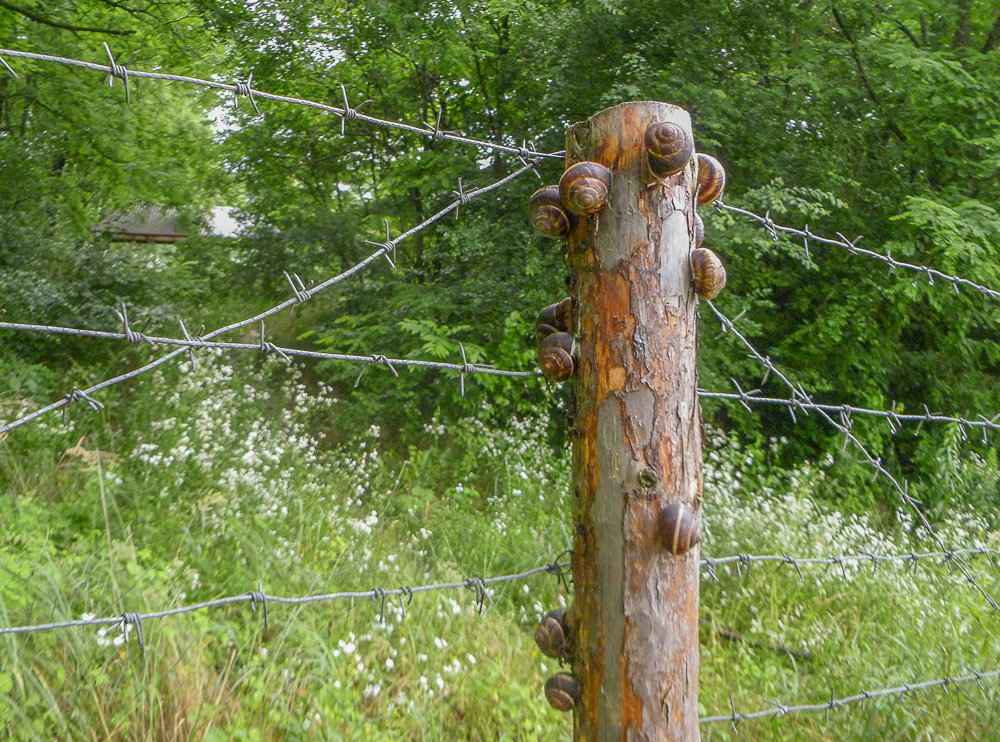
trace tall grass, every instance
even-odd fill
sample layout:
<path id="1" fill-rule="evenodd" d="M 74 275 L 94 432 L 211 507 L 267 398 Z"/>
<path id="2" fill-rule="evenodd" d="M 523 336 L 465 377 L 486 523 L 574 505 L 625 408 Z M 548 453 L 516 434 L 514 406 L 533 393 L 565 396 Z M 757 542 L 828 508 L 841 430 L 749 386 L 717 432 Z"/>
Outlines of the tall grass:
<path id="1" fill-rule="evenodd" d="M 326 433 L 350 403 L 280 364 L 232 366 L 221 356 L 204 353 L 197 368 L 163 369 L 99 416 L 60 428 L 53 419 L 19 429 L 0 444 L 0 476 L 10 511 L 0 538 L 0 624 L 11 625 L 160 608 L 257 589 L 283 595 L 410 585 L 519 571 L 549 561 L 569 544 L 568 452 L 550 448 L 543 419 L 504 419 L 491 408 L 449 427 L 432 418 L 404 451 L 386 449 L 384 431 L 372 425 L 338 448 L 325 443 Z M 573 600 L 551 575 L 496 587 L 481 616 L 472 591 L 418 594 L 405 609 L 390 599 L 382 621 L 370 600 L 269 607 L 269 627 L 244 604 L 145 622 L 146 654 L 119 632 L 85 628 L 0 638 L 0 727 L 12 738 L 159 740 L 397 739 L 567 739 L 572 720 L 548 708 L 540 692 L 545 679 L 559 667 L 536 651 L 530 635 L 543 612 Z M 1000 646 L 998 619 L 956 571 L 926 562 L 914 569 L 847 564 L 847 577 L 832 569 L 755 566 L 743 579 L 731 568 L 719 569 L 719 583 L 703 581 L 701 713 L 727 713 L 732 692 L 740 712 L 766 707 L 768 701 L 805 702 L 975 669 L 994 669 Z M 763 467 L 763 453 L 716 433 L 707 440 L 704 547 L 706 555 L 785 552 L 798 556 L 867 552 L 896 553 L 924 546 L 909 514 L 890 519 L 842 513 L 825 503 L 827 461 L 778 472 Z M 992 739 L 998 718 L 996 683 L 980 689 L 923 692 L 831 714 L 804 714 L 742 724 L 739 736 L 754 739 Z M 999 545 L 995 515 L 956 510 L 937 527 L 950 547 Z M 987 590 L 1000 591 L 997 569 L 984 560 L 972 566 Z M 704 727 L 704 739 L 735 738 L 727 724 Z M 19 400 L 5 400 L 2 414 L 17 414 Z M 727 639 L 719 630 L 741 633 L 743 640 Z M 966 456 L 960 467 L 985 467 Z"/>

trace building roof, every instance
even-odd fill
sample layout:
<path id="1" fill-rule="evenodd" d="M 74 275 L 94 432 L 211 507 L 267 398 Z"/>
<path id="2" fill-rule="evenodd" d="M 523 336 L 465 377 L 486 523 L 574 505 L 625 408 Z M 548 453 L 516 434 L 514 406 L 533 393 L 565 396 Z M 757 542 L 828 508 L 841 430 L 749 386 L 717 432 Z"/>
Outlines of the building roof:
<path id="1" fill-rule="evenodd" d="M 112 241 L 139 242 L 157 242 L 172 243 L 185 239 L 188 235 L 180 226 L 181 218 L 178 210 L 154 206 L 137 206 L 129 209 L 117 211 L 102 221 L 93 229 L 97 232 L 109 234 Z"/>

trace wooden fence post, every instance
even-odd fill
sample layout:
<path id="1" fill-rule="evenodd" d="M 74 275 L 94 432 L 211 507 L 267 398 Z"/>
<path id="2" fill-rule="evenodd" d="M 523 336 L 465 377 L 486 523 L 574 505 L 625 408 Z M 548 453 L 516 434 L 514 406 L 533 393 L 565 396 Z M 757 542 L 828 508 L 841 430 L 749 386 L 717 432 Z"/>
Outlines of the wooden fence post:
<path id="1" fill-rule="evenodd" d="M 574 604 L 566 619 L 571 639 L 570 661 L 581 690 L 576 706 L 576 742 L 700 740 L 697 701 L 699 669 L 698 617 L 702 423 L 697 394 L 697 299 L 693 290 L 690 257 L 695 242 L 696 160 L 688 151 L 680 171 L 659 180 L 652 172 L 644 142 L 649 125 L 666 121 L 692 137 L 688 112 L 671 105 L 645 101 L 619 104 L 567 130 L 566 167 L 586 160 L 602 164 L 614 173 L 606 205 L 597 214 L 578 218 L 570 231 L 568 248 L 577 350 L 573 517 L 574 535 Z"/>

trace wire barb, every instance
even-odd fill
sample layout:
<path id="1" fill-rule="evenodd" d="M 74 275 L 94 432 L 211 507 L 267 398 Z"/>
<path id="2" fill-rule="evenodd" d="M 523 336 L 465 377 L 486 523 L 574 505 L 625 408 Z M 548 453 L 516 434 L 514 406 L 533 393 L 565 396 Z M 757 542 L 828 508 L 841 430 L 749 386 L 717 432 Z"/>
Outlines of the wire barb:
<path id="1" fill-rule="evenodd" d="M 268 629 L 269 616 L 268 612 L 267 595 L 263 592 L 262 580 L 258 580 L 258 591 L 251 591 L 245 594 L 249 597 L 250 608 L 252 612 L 256 612 L 256 605 L 259 604 L 263 607 L 264 623 L 264 629 Z"/>
<path id="2" fill-rule="evenodd" d="M 132 613 L 102 618 L 91 618 L 50 623 L 46 624 L 0 627 L 0 635 L 28 633 L 63 629 L 72 627 L 97 626 L 110 624 L 121 627 L 135 626 L 141 645 L 143 641 L 142 621 L 178 615 L 238 603 L 262 604 L 265 609 L 265 627 L 267 620 L 267 603 L 293 605 L 342 600 L 351 600 L 387 596 L 405 597 L 408 605 L 414 593 L 448 590 L 471 589 L 477 593 L 477 601 L 493 601 L 486 585 L 521 581 L 540 574 L 552 573 L 554 564 L 549 563 L 517 573 L 507 574 L 485 579 L 475 577 L 459 582 L 440 583 L 392 589 L 377 588 L 364 592 L 350 591 L 293 597 L 265 595 L 260 581 L 258 590 L 199 603 L 186 605 L 144 614 Z M 560 569 L 569 565 L 554 565 Z"/>
<path id="3" fill-rule="evenodd" d="M 305 286 L 298 274 L 290 274 L 285 270 L 283 274 L 290 285 L 294 296 L 297 303 L 302 303 L 312 298 L 312 294 Z"/>
<path id="4" fill-rule="evenodd" d="M 206 342 L 220 335 L 251 325 L 292 307 L 296 302 L 295 298 L 291 298 L 269 309 L 247 318 L 228 324 L 196 339 L 202 341 L 194 347 L 225 347 L 229 348 L 260 347 Z M 171 344 L 184 346 L 131 371 L 95 384 L 84 391 L 89 394 L 132 379 L 165 363 L 188 351 L 190 341 L 175 341 Z M 386 246 L 381 246 L 379 250 L 348 269 L 310 288 L 309 293 L 313 295 L 356 275 L 383 255 Z M 57 401 L 0 426 L 0 435 L 37 419 L 46 414 L 66 407 L 71 402 L 67 397 Z M 446 206 L 436 213 L 397 237 L 393 241 L 393 247 L 432 225 L 449 214 L 460 205 L 457 201 Z M 60 333 L 86 335 L 101 337 L 122 337 L 111 333 L 103 333 L 65 328 L 45 328 L 41 326 L 10 323 L 0 323 L 0 329 L 41 330 Z M 465 193 L 470 197 L 478 197 L 503 187 L 532 168 L 529 164 L 490 184 Z M 325 357 L 347 360 L 370 361 L 362 358 L 332 354 L 321 355 L 307 351 L 296 351 L 296 356 Z M 541 374 L 534 372 L 493 371 L 480 368 L 479 372 L 510 376 L 536 377 Z M 436 366 L 461 370 L 461 366 L 454 364 L 440 364 L 422 361 L 394 361 L 405 365 Z M 93 65 L 96 69 L 105 70 L 103 66 Z M 30 56 L 25 53 L 17 52 L 18 56 Z M 151 342 L 164 342 L 159 337 Z M 0 54 L 11 52 L 0 49 Z M 222 87 L 213 83 L 209 87 Z M 81 63 L 84 67 L 90 63 Z"/>
<path id="5" fill-rule="evenodd" d="M 345 125 L 347 121 L 353 121 L 358 118 L 360 109 L 365 105 L 373 101 L 367 99 L 356 107 L 351 107 L 345 87 L 342 83 L 340 86 L 344 104 L 343 111 L 337 112 L 341 117 L 341 136 L 345 136 Z"/>
<path id="6" fill-rule="evenodd" d="M 384 219 L 386 238 L 384 242 L 376 242 L 367 240 L 363 241 L 367 244 L 381 248 L 380 254 L 384 256 L 394 271 L 396 268 L 395 260 L 396 256 L 396 242 L 391 237 L 388 219 Z M 390 258 L 390 251 L 392 255 Z"/>
<path id="7" fill-rule="evenodd" d="M 238 82 L 233 84 L 234 104 L 238 107 L 240 96 L 248 97 L 257 116 L 261 115 L 254 96 L 254 92 L 251 86 L 253 78 L 252 70 L 248 75 L 247 79 L 245 83 Z"/>
<path id="8" fill-rule="evenodd" d="M 934 530 L 920 506 L 920 501 L 908 494 L 908 488 L 899 482 L 882 464 L 880 459 L 873 456 L 859 439 L 850 430 L 824 410 L 817 407 L 800 384 L 795 384 L 771 362 L 770 358 L 762 355 L 744 335 L 736 329 L 731 321 L 716 308 L 712 301 L 706 303 L 722 325 L 728 329 L 743 345 L 749 352 L 748 357 L 755 359 L 777 378 L 790 390 L 793 404 L 806 412 L 808 404 L 812 409 L 817 409 L 819 416 L 831 426 L 842 433 L 857 449 L 868 463 L 873 467 L 875 476 L 881 475 L 890 483 L 897 492 L 902 502 L 913 511 L 927 536 L 944 552 L 946 548 L 941 538 Z M 1000 606 L 992 596 L 975 579 L 962 560 L 958 560 L 957 565 L 969 584 L 974 587 L 989 604 L 993 610 L 1000 611 Z M 925 418 L 932 417 L 928 409 Z M 789 412 L 793 413 L 793 406 L 789 406 Z"/>
<path id="9" fill-rule="evenodd" d="M 133 331 L 129 324 L 126 304 L 122 302 L 119 309 L 114 310 L 118 317 L 123 323 L 125 338 L 129 343 L 138 344 L 144 342 L 150 342 L 149 338 L 140 332 Z"/>
<path id="10" fill-rule="evenodd" d="M 162 80 L 184 83 L 222 91 L 236 92 L 236 86 L 232 83 L 201 79 L 188 76 L 128 69 L 123 74 L 116 63 L 111 67 L 81 60 L 4 48 L 0 48 L 0 56 L 36 60 L 103 72 L 118 70 L 119 74 L 113 76 Z M 328 104 L 285 95 L 279 95 L 255 89 L 252 94 L 256 98 L 298 105 L 323 111 L 341 117 L 342 131 L 344 122 L 358 119 L 375 126 L 390 128 L 423 136 L 434 136 L 434 131 L 422 127 L 359 113 L 361 105 L 352 108 L 349 104 L 342 108 Z M 480 148 L 520 156 L 525 148 L 477 139 L 441 131 L 439 138 Z M 531 159 L 545 158 L 562 159 L 565 152 L 542 153 L 531 151 Z M 512 140 L 513 136 L 505 135 L 499 139 Z M 346 105 L 346 90 L 341 85 L 344 96 Z M 5 61 L 5 67 L 12 72 Z M 125 67 L 132 64 L 132 59 Z"/>
<path id="11" fill-rule="evenodd" d="M 857 255 L 881 261 L 887 265 L 890 271 L 899 268 L 917 273 L 911 285 L 916 286 L 921 276 L 925 276 L 930 286 L 935 285 L 935 278 L 949 283 L 958 294 L 960 287 L 970 288 L 984 295 L 1000 300 L 1000 292 L 986 286 L 962 277 L 948 274 L 928 266 L 901 261 L 893 257 L 889 251 L 885 254 L 859 247 L 857 243 L 863 238 L 859 236 L 852 241 L 839 232 L 834 232 L 839 238 L 835 240 L 818 236 L 811 231 L 807 224 L 803 230 L 775 224 L 767 211 L 764 217 L 748 210 L 730 206 L 717 199 L 715 205 L 718 212 L 727 211 L 745 216 L 761 224 L 773 238 L 777 239 L 779 232 L 803 238 L 806 258 L 812 260 L 809 250 L 809 240 L 819 243 L 842 247 L 852 255 Z"/>
<path id="12" fill-rule="evenodd" d="M 483 579 L 478 577 L 471 577 L 466 580 L 465 585 L 468 589 L 473 590 L 476 594 L 477 613 L 482 614 L 485 602 L 488 601 L 492 607 L 493 601 Z"/>
<path id="13" fill-rule="evenodd" d="M 18 78 L 20 76 L 16 72 L 6 61 L 1 55 L 0 57 L 0 63 L 14 78 Z"/>
<path id="14" fill-rule="evenodd" d="M 278 354 L 286 361 L 291 362 L 291 358 L 280 348 L 274 344 L 265 340 L 265 324 L 263 320 L 260 321 L 260 332 L 259 349 L 263 354 L 274 353 Z"/>
<path id="15" fill-rule="evenodd" d="M 104 408 L 104 404 L 89 396 L 85 390 L 81 390 L 74 387 L 72 391 L 64 397 L 67 405 L 85 400 L 93 411 L 98 411 Z M 67 421 L 66 418 L 67 406 L 63 406 L 63 410 L 62 421 L 64 425 Z"/>
<path id="16" fill-rule="evenodd" d="M 145 653 L 145 648 L 142 621 L 142 616 L 136 612 L 127 612 L 121 615 L 121 628 L 124 634 L 125 640 L 127 643 L 131 625 L 135 628 L 138 643 L 142 652 Z"/>
<path id="17" fill-rule="evenodd" d="M 128 62 L 123 65 L 117 63 L 106 41 L 102 43 L 108 58 L 108 63 L 109 71 L 107 79 L 107 83 L 109 88 L 113 86 L 113 81 L 116 77 L 122 79 L 124 84 L 126 96 L 126 103 L 130 105 L 130 94 L 129 77 L 130 71 L 128 68 L 137 58 L 139 54 L 139 50 L 134 51 Z"/>
<path id="18" fill-rule="evenodd" d="M 909 692 L 939 687 L 947 691 L 949 685 L 975 681 L 983 690 L 982 679 L 1000 678 L 1000 669 L 987 672 L 970 671 L 965 675 L 954 677 L 947 675 L 938 679 L 914 683 L 904 683 L 898 686 L 872 691 L 862 689 L 860 693 L 838 699 L 831 688 L 830 700 L 822 703 L 794 705 L 788 705 L 764 699 L 773 707 L 749 713 L 737 713 L 732 695 L 730 694 L 731 714 L 699 718 L 699 724 L 729 722 L 736 731 L 736 724 L 744 721 L 808 711 L 823 711 L 828 723 L 830 710 L 842 708 L 850 704 L 861 704 L 862 708 L 867 701 L 890 696 L 898 696 L 900 700 Z"/>

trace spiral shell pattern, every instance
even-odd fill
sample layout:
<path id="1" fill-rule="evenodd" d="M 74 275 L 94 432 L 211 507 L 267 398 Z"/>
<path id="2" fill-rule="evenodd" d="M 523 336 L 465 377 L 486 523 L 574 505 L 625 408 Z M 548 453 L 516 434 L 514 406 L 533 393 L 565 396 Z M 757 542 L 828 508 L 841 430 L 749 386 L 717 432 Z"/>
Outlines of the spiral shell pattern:
<path id="1" fill-rule="evenodd" d="M 710 300 L 715 298 L 725 286 L 727 277 L 725 269 L 717 255 L 706 247 L 692 250 L 690 257 L 694 288 L 697 295 L 703 300 Z"/>
<path id="2" fill-rule="evenodd" d="M 580 215 L 589 215 L 600 211 L 606 203 L 612 179 L 612 172 L 603 165 L 593 162 L 579 162 L 567 169 L 560 180 L 559 193 L 561 201 L 570 211 Z"/>
<path id="3" fill-rule="evenodd" d="M 544 338 L 540 345 L 538 355 L 538 363 L 544 375 L 552 381 L 561 382 L 570 378 L 575 370 L 575 357 L 577 350 L 576 342 L 574 336 L 568 332 L 555 332 Z"/>
<path id="4" fill-rule="evenodd" d="M 648 156 L 649 169 L 656 178 L 662 179 L 681 171 L 691 159 L 694 149 L 693 141 L 690 135 L 683 127 L 671 122 L 654 122 L 647 127 L 644 138 L 644 143 Z"/>
<path id="5" fill-rule="evenodd" d="M 725 184 L 725 171 L 718 159 L 706 154 L 698 153 L 698 206 L 705 205 L 718 199 L 722 194 Z"/>
<path id="6" fill-rule="evenodd" d="M 546 681 L 544 689 L 546 698 L 552 707 L 561 711 L 569 711 L 573 709 L 581 695 L 581 687 L 575 677 L 567 673 L 557 673 Z"/>
<path id="7" fill-rule="evenodd" d="M 535 641 L 542 653 L 549 657 L 558 659 L 562 657 L 565 646 L 566 632 L 563 624 L 565 609 L 556 609 L 548 613 L 543 617 L 534 634 Z"/>
<path id="8" fill-rule="evenodd" d="M 571 226 L 570 217 L 560 200 L 558 185 L 549 185 L 539 189 L 530 197 L 528 208 L 529 219 L 536 230 L 548 237 L 555 239 L 563 238 L 569 233 Z"/>

